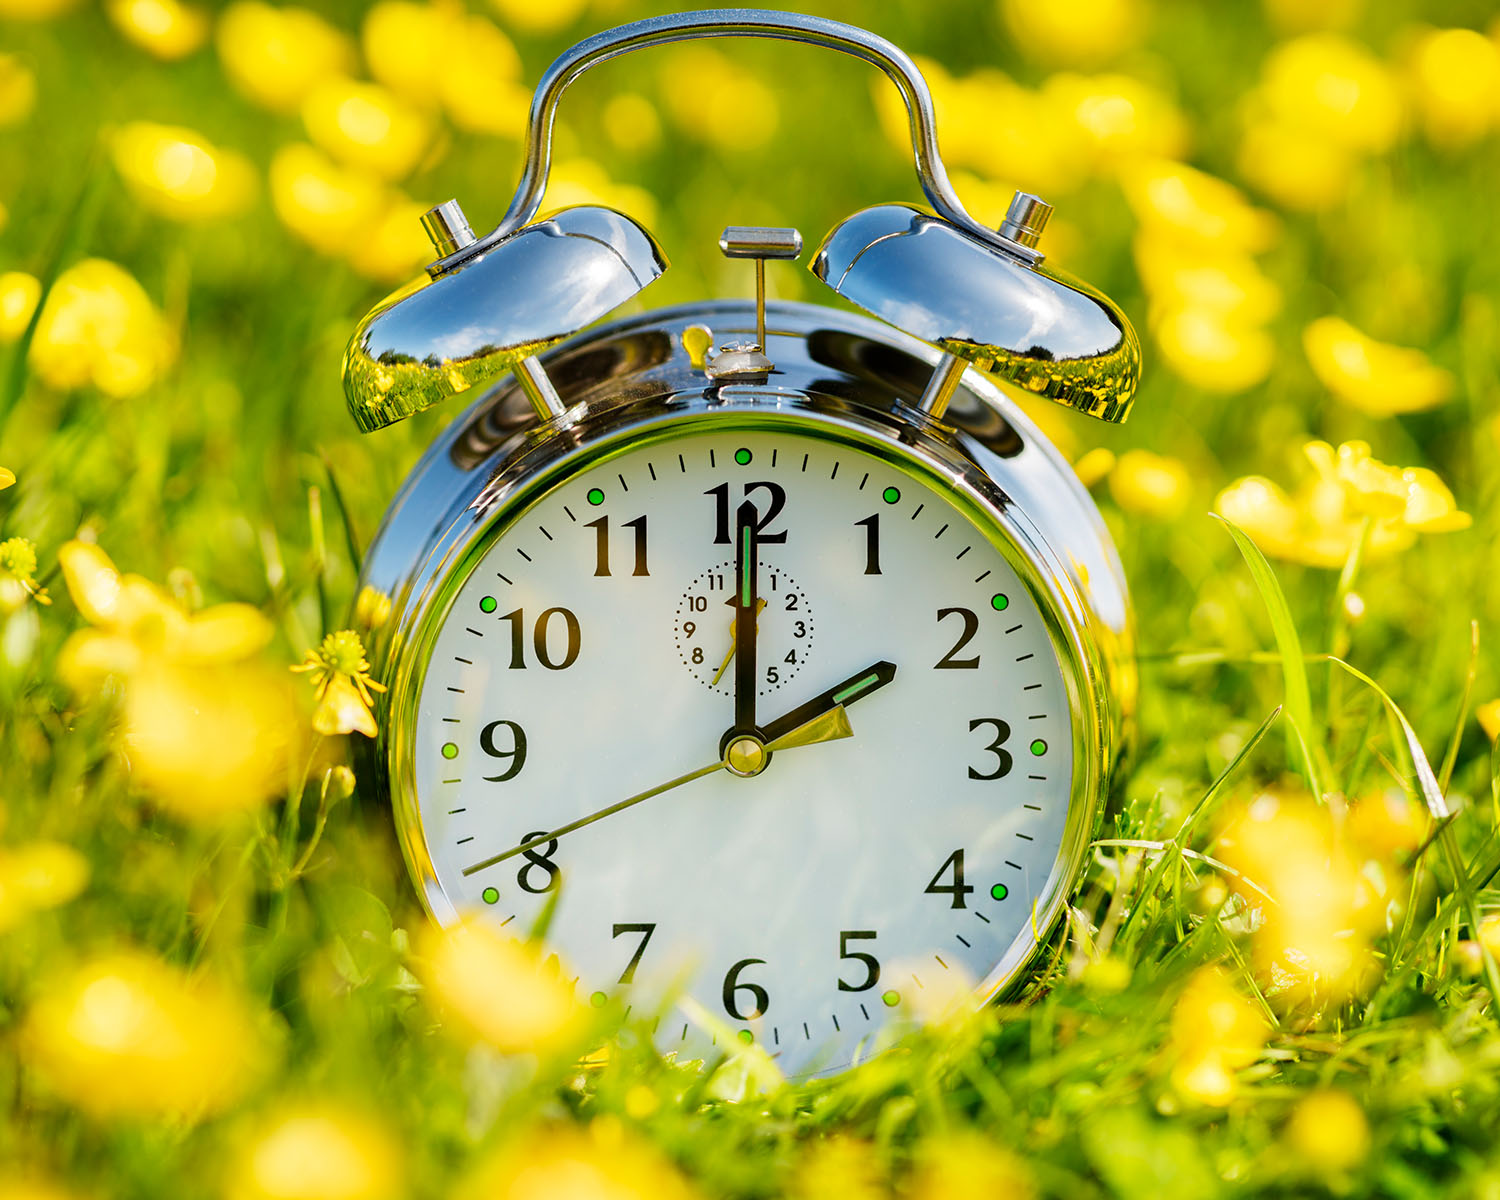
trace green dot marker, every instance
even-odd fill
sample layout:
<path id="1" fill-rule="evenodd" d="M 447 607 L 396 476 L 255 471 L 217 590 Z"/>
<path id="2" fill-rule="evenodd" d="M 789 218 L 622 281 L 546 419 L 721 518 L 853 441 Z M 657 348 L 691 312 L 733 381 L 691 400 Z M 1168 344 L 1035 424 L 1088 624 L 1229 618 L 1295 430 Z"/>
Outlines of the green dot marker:
<path id="1" fill-rule="evenodd" d="M 882 495 L 883 500 L 889 504 L 894 504 L 898 502 L 900 498 L 900 492 L 895 486 L 889 486 L 884 489 Z"/>
<path id="2" fill-rule="evenodd" d="M 589 504 L 596 506 L 602 504 L 605 498 L 603 491 L 598 488 L 591 488 L 587 493 L 586 497 Z"/>
<path id="3" fill-rule="evenodd" d="M 742 1043 L 749 1044 L 754 1041 L 754 1036 L 751 1030 L 745 1029 L 738 1030 L 737 1037 Z"/>
<path id="4" fill-rule="evenodd" d="M 883 993 L 882 998 L 883 1003 L 888 1007 L 895 1007 L 899 1002 L 900 998 L 898 992 L 894 990 L 889 990 Z"/>
<path id="5" fill-rule="evenodd" d="M 750 450 L 746 448 L 741 448 L 736 451 L 734 455 L 734 459 L 737 464 L 743 466 L 748 465 L 752 459 L 752 454 Z"/>
<path id="6" fill-rule="evenodd" d="M 487 614 L 493 613 L 497 607 L 497 602 L 495 598 L 491 596 L 484 596 L 480 602 L 481 611 Z"/>
<path id="7" fill-rule="evenodd" d="M 451 760 L 457 757 L 459 748 L 455 743 L 449 742 L 443 745 L 441 749 L 441 753 L 444 758 Z"/>
<path id="8" fill-rule="evenodd" d="M 993 609 L 997 611 L 1005 611 L 1008 607 L 1009 602 L 1007 596 L 1002 593 L 998 593 L 992 596 L 991 603 Z"/>
<path id="9" fill-rule="evenodd" d="M 1008 895 L 1008 889 L 1004 883 L 997 883 L 991 889 L 992 898 L 997 901 L 1002 901 L 1006 899 Z"/>
<path id="10" fill-rule="evenodd" d="M 590 998 L 590 1002 L 594 1008 L 602 1008 L 607 1002 L 607 997 L 605 993 L 601 991 L 595 991 Z"/>
<path id="11" fill-rule="evenodd" d="M 483 901 L 487 904 L 493 905 L 498 902 L 499 896 L 498 890 L 494 887 L 486 887 L 481 894 Z"/>
<path id="12" fill-rule="evenodd" d="M 1046 753 L 1047 749 L 1047 743 L 1041 739 L 1036 739 L 1031 742 L 1030 749 L 1033 755 L 1040 757 Z"/>

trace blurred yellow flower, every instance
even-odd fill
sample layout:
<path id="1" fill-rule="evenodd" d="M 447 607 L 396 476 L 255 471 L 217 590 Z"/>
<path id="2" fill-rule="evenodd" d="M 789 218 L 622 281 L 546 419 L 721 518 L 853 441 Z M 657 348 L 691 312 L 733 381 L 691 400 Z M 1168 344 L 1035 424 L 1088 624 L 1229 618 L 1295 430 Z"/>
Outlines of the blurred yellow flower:
<path id="1" fill-rule="evenodd" d="M 1482 918 L 1478 932 L 1478 942 L 1494 956 L 1500 959 L 1500 914 L 1494 914 Z"/>
<path id="2" fill-rule="evenodd" d="M 421 934 L 419 970 L 435 1006 L 453 1018 L 466 1032 L 506 1053 L 543 1053 L 574 1050 L 588 1018 L 555 958 L 543 963 L 536 946 L 517 940 L 476 918 L 446 929 L 428 925 Z"/>
<path id="3" fill-rule="evenodd" d="M 1262 4 L 1269 19 L 1276 28 L 1285 33 L 1296 33 L 1310 30 L 1339 29 L 1348 27 L 1356 21 L 1364 9 L 1364 0 L 1321 0 L 1316 5 L 1303 0 L 1262 0 Z"/>
<path id="4" fill-rule="evenodd" d="M 0 848 L 0 931 L 14 928 L 32 914 L 67 903 L 82 891 L 89 877 L 89 862 L 72 847 L 58 842 L 38 841 L 20 845 Z"/>
<path id="5" fill-rule="evenodd" d="M 381 629 L 388 621 L 393 603 L 388 595 L 369 585 L 364 585 L 358 594 L 355 605 L 355 622 L 360 628 L 371 631 Z"/>
<path id="6" fill-rule="evenodd" d="M 1013 41 L 1022 52 L 1041 61 L 1066 65 L 1089 65 L 1107 61 L 1134 47 L 1144 32 L 1146 13 L 1141 0 L 1076 0 L 1066 5 L 1029 2 L 1025 0 L 999 0 L 999 10 Z"/>
<path id="7" fill-rule="evenodd" d="M 1106 447 L 1096 447 L 1089 450 L 1073 464 L 1074 472 L 1085 487 L 1090 488 L 1105 480 L 1114 467 L 1117 461 L 1115 454 Z"/>
<path id="8" fill-rule="evenodd" d="M 1442 148 L 1462 148 L 1489 134 L 1500 122 L 1500 46 L 1476 31 L 1464 28 L 1423 30 L 1411 43 L 1406 64 L 1408 81 L 1421 127 L 1429 141 Z"/>
<path id="9" fill-rule="evenodd" d="M 339 167 L 313 146 L 302 143 L 293 143 L 278 150 L 272 160 L 269 176 L 272 204 L 280 220 L 298 237 L 322 253 L 337 257 L 352 249 L 371 230 L 387 199 L 382 182 L 363 171 Z"/>
<path id="10" fill-rule="evenodd" d="M 420 112 L 380 85 L 334 76 L 315 86 L 302 105 L 303 120 L 312 141 L 338 161 L 353 167 L 364 168 L 386 179 L 398 179 L 413 171 L 430 142 L 431 134 L 428 121 Z"/>
<path id="11" fill-rule="evenodd" d="M 1347 826 L 1351 840 L 1366 854 L 1379 861 L 1394 861 L 1399 853 L 1415 851 L 1426 838 L 1429 823 L 1427 810 L 1404 791 L 1388 788 L 1361 797 L 1351 806 Z"/>
<path id="12" fill-rule="evenodd" d="M 20 1043 L 21 1060 L 69 1103 L 95 1117 L 137 1116 L 197 1119 L 226 1109 L 247 1089 L 266 1053 L 243 1000 L 205 977 L 193 977 L 147 953 L 127 950 L 91 961 L 42 988 L 23 1025 Z"/>
<path id="13" fill-rule="evenodd" d="M 649 228 L 657 223 L 658 205 L 654 195 L 642 188 L 613 181 L 600 163 L 591 158 L 572 158 L 555 163 L 546 196 L 546 205 L 549 210 L 578 205 L 602 205 L 626 212 Z"/>
<path id="14" fill-rule="evenodd" d="M 0 128 L 21 123 L 28 117 L 34 106 L 36 95 L 36 83 L 34 75 L 17 56 L 0 52 Z"/>
<path id="15" fill-rule="evenodd" d="M 666 110 L 678 128 L 705 143 L 726 151 L 754 149 L 768 143 L 775 134 L 781 117 L 776 96 L 757 75 L 726 54 L 703 45 L 693 44 L 670 52 L 658 78 Z"/>
<path id="16" fill-rule="evenodd" d="M 127 39 L 161 60 L 174 61 L 183 58 L 205 44 L 209 30 L 209 18 L 201 9 L 182 4 L 177 0 L 106 0 L 105 7 L 109 19 Z"/>
<path id="17" fill-rule="evenodd" d="M 36 1174 L 12 1174 L 8 1172 L 0 1175 L 0 1195 L 10 1200 L 79 1200 L 78 1194 Z"/>
<path id="18" fill-rule="evenodd" d="M 1359 42 L 1336 34 L 1318 33 L 1290 40 L 1275 47 L 1265 60 L 1255 100 L 1273 120 L 1318 136 L 1325 142 L 1363 153 L 1379 154 L 1389 150 L 1401 133 L 1404 119 L 1403 102 L 1398 83 L 1387 66 Z"/>
<path id="19" fill-rule="evenodd" d="M 1273 216 L 1249 204 L 1241 191 L 1229 183 L 1177 161 L 1143 159 L 1131 161 L 1121 169 L 1120 180 L 1128 203 L 1141 223 L 1159 226 L 1181 243 L 1186 239 L 1213 244 L 1217 250 L 1257 254 L 1272 245 L 1278 226 Z"/>
<path id="20" fill-rule="evenodd" d="M 234 151 L 217 149 L 191 129 L 134 121 L 117 130 L 109 139 L 113 160 L 129 190 L 148 209 L 174 220 L 189 221 L 235 215 L 248 207 L 256 188 L 256 174 L 248 159 Z"/>
<path id="21" fill-rule="evenodd" d="M 636 92 L 624 92 L 611 97 L 605 104 L 601 113 L 601 120 L 606 135 L 615 147 L 627 153 L 637 153 L 654 148 L 661 141 L 661 123 L 655 105 L 645 97 Z"/>
<path id="22" fill-rule="evenodd" d="M 911 1200 L 984 1200 L 1003 1196 L 1009 1200 L 1032 1200 L 1039 1192 L 1031 1169 L 1014 1153 L 976 1131 L 932 1134 L 919 1143 L 918 1156 L 908 1194 Z"/>
<path id="23" fill-rule="evenodd" d="M 313 717 L 313 727 L 319 733 L 328 736 L 358 732 L 373 739 L 379 731 L 370 709 L 373 702 L 372 692 L 385 692 L 385 686 L 371 678 L 363 644 L 358 634 L 350 629 L 327 634 L 318 650 L 309 650 L 304 662 L 291 668 L 294 672 L 308 672 L 319 703 Z"/>
<path id="24" fill-rule="evenodd" d="M 1170 1075 L 1175 1089 L 1184 1097 L 1207 1106 L 1221 1107 L 1229 1105 L 1237 1090 L 1236 1072 L 1256 1061 L 1271 1031 L 1261 1011 L 1237 989 L 1228 975 L 1219 967 L 1201 967 L 1190 977 L 1173 1008 L 1170 1023 L 1170 1051 L 1175 1061 Z"/>
<path id="25" fill-rule="evenodd" d="M 66 390 L 91 385 L 110 396 L 124 398 L 146 391 L 177 358 L 177 337 L 136 280 L 120 266 L 102 259 L 86 259 L 60 274 L 47 294 L 30 348 L 29 363 L 41 380 L 53 389 Z"/>
<path id="26" fill-rule="evenodd" d="M 508 26 L 533 34 L 552 32 L 574 23 L 588 6 L 590 0 L 508 0 L 490 0 L 491 7 Z"/>
<path id="27" fill-rule="evenodd" d="M 15 20 L 47 20 L 60 15 L 75 7 L 79 0 L 0 0 L 0 19 Z"/>
<path id="28" fill-rule="evenodd" d="M 1281 309 L 1281 292 L 1275 283 L 1262 273 L 1251 257 L 1237 252 L 1206 252 L 1190 245 L 1183 246 L 1157 228 L 1142 231 L 1133 242 L 1137 271 L 1158 315 L 1184 309 L 1213 314 L 1221 319 L 1244 325 L 1259 325 L 1271 319 Z"/>
<path id="29" fill-rule="evenodd" d="M 1235 394 L 1261 383 L 1269 374 L 1275 358 L 1275 346 L 1270 336 L 1257 326 L 1201 308 L 1182 308 L 1167 312 L 1156 319 L 1154 333 L 1164 360 L 1173 372 L 1196 388 L 1216 393 Z"/>
<path id="30" fill-rule="evenodd" d="M 1313 321 L 1304 331 L 1303 344 L 1310 363 L 1319 380 L 1339 400 L 1370 415 L 1383 416 L 1432 408 L 1448 399 L 1455 385 L 1451 373 L 1435 365 L 1419 350 L 1378 342 L 1338 317 L 1328 316 Z"/>
<path id="31" fill-rule="evenodd" d="M 1122 161 L 1135 157 L 1176 158 L 1186 152 L 1189 132 L 1186 120 L 1167 96 L 1139 79 L 1123 75 L 1084 76 L 1073 74 L 1057 74 L 1046 81 L 1040 92 L 1042 103 L 1072 117 L 1093 159 L 1095 170 L 1111 170 Z"/>
<path id="32" fill-rule="evenodd" d="M 41 294 L 40 281 L 35 277 L 22 272 L 8 272 L 0 275 L 0 344 L 12 342 L 20 338 L 29 324 Z"/>
<path id="33" fill-rule="evenodd" d="M 1476 717 L 1483 731 L 1492 743 L 1500 742 L 1500 697 L 1486 702 L 1479 705 L 1476 711 Z"/>
<path id="34" fill-rule="evenodd" d="M 1121 455 L 1109 477 L 1111 495 L 1125 512 L 1170 521 L 1181 515 L 1191 498 L 1192 486 L 1188 471 L 1180 461 L 1139 449 L 1133 449 Z"/>
<path id="35" fill-rule="evenodd" d="M 532 90 L 518 81 L 520 63 L 516 48 L 500 29 L 483 17 L 471 14 L 456 26 L 436 77 L 443 106 L 456 127 L 470 132 L 517 139 L 525 131 Z"/>
<path id="36" fill-rule="evenodd" d="M 298 7 L 277 7 L 254 0 L 236 0 L 220 16 L 216 32 L 216 46 L 226 74 L 234 85 L 251 100 L 276 112 L 293 113 L 311 91 L 330 76 L 346 73 L 355 63 L 351 39 L 312 11 Z"/>
<path id="37" fill-rule="evenodd" d="M 671 1163 L 627 1133 L 619 1121 L 600 1118 L 585 1131 L 565 1126 L 552 1127 L 515 1140 L 511 1145 L 487 1157 L 458 1189 L 459 1200 L 694 1200 L 698 1193 Z"/>
<path id="38" fill-rule="evenodd" d="M 0 542 L 0 616 L 18 611 L 31 599 L 43 605 L 50 605 L 51 601 L 45 589 L 38 585 L 35 578 L 37 563 L 34 545 L 30 540 L 20 537 L 14 537 Z"/>
<path id="39" fill-rule="evenodd" d="M 1259 121 L 1250 125 L 1243 135 L 1236 164 L 1243 179 L 1283 208 L 1298 212 L 1323 212 L 1341 205 L 1349 194 L 1355 175 L 1357 160 L 1347 148 L 1292 124 L 1274 121 Z"/>
<path id="40" fill-rule="evenodd" d="M 364 1117 L 329 1106 L 303 1106 L 283 1110 L 272 1117 L 243 1152 L 232 1169 L 227 1194 L 228 1200 L 392 1200 L 406 1194 L 398 1146 L 389 1131 Z"/>
<path id="41" fill-rule="evenodd" d="M 885 1200 L 888 1195 L 878 1154 L 873 1144 L 850 1137 L 837 1136 L 821 1137 L 810 1144 L 792 1174 L 788 1189 L 790 1200 L 828 1200 L 833 1197 L 843 1200 Z"/>
<path id="42" fill-rule="evenodd" d="M 16 481 L 16 477 L 13 472 L 5 468 L 0 468 L 0 490 L 4 490 L 14 485 Z"/>
<path id="43" fill-rule="evenodd" d="M 1351 1170 L 1361 1164 L 1369 1154 L 1371 1139 L 1367 1118 L 1358 1102 L 1346 1092 L 1334 1089 L 1322 1089 L 1310 1093 L 1299 1100 L 1285 1129 L 1285 1138 L 1290 1148 L 1301 1162 L 1317 1171 L 1336 1173 Z"/>
<path id="44" fill-rule="evenodd" d="M 409 279 L 434 257 L 432 246 L 421 225 L 420 218 L 432 206 L 413 201 L 398 192 L 388 198 L 387 207 L 362 237 L 357 239 L 347 248 L 347 259 L 351 266 L 363 276 L 381 283 L 395 284 Z"/>
<path id="45" fill-rule="evenodd" d="M 1367 443 L 1346 442 L 1337 449 L 1316 440 L 1303 448 L 1316 473 L 1293 497 L 1270 480 L 1256 476 L 1242 478 L 1220 492 L 1214 509 L 1245 530 L 1269 557 L 1329 568 L 1341 568 L 1365 532 L 1364 554 L 1369 560 L 1386 557 L 1413 546 L 1418 533 L 1447 532 L 1468 528 L 1472 518 L 1457 509 L 1452 493 L 1429 468 L 1393 468 L 1372 458 Z"/>

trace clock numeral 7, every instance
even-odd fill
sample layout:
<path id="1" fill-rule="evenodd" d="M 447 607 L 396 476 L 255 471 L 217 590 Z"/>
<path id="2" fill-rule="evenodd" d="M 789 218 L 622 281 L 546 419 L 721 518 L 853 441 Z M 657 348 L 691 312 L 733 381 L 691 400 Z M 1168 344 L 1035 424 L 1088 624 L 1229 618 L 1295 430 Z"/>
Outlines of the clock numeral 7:
<path id="1" fill-rule="evenodd" d="M 615 923 L 613 927 L 612 937 L 617 938 L 623 934 L 641 934 L 641 939 L 618 980 L 621 985 L 633 983 L 636 972 L 649 942 L 656 929 L 656 923 Z"/>
<path id="2" fill-rule="evenodd" d="M 631 521 L 623 523 L 624 528 L 634 530 L 634 568 L 631 575 L 639 577 L 649 575 L 647 560 L 647 517 L 643 515 Z M 609 563 L 609 523 L 607 515 L 584 525 L 596 530 L 596 565 L 594 573 L 596 577 L 606 577 L 611 575 Z"/>
<path id="3" fill-rule="evenodd" d="M 841 961 L 848 960 L 861 962 L 865 968 L 865 979 L 861 982 L 852 984 L 845 981 L 841 976 L 838 980 L 838 991 L 861 992 L 875 987 L 880 977 L 881 967 L 877 959 L 872 954 L 848 949 L 850 940 L 875 939 L 877 935 L 876 931 L 868 930 L 841 931 L 839 938 L 839 956 Z"/>

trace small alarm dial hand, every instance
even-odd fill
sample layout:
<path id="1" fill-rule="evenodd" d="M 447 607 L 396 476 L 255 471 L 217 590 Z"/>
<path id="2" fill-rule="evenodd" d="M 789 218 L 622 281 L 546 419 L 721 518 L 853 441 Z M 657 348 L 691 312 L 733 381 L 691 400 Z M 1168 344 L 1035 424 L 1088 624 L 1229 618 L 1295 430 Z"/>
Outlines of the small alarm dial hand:
<path id="1" fill-rule="evenodd" d="M 736 608 L 736 615 L 730 622 L 731 645 L 721 664 L 710 682 L 710 686 L 716 686 L 734 659 L 739 621 L 737 600 L 733 596 L 727 603 Z M 758 615 L 766 607 L 767 601 L 763 598 L 758 598 L 756 605 L 757 620 L 755 625 L 757 636 L 759 628 Z"/>

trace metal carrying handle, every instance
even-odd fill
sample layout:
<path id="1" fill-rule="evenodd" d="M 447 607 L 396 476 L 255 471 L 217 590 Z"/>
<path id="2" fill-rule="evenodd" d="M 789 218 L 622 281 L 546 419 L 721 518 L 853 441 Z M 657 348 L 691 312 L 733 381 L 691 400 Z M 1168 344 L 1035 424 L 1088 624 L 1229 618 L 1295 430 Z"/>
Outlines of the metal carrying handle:
<path id="1" fill-rule="evenodd" d="M 1040 260 L 1040 253 L 979 223 L 967 212 L 953 189 L 939 151 L 933 102 L 928 84 L 911 58 L 887 39 L 853 25 L 821 17 L 760 9 L 717 9 L 670 14 L 634 21 L 588 38 L 563 53 L 549 67 L 535 90 L 530 110 L 525 167 L 513 201 L 494 230 L 433 264 L 434 271 L 447 269 L 521 228 L 536 217 L 550 173 L 553 123 L 562 94 L 581 74 L 600 63 L 638 49 L 682 41 L 722 37 L 751 37 L 798 42 L 833 49 L 873 64 L 897 85 L 908 111 L 917 176 L 927 200 L 939 215 L 975 237 L 1029 263 Z"/>

